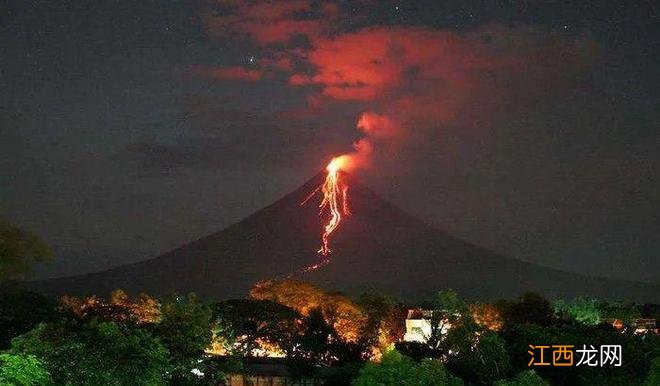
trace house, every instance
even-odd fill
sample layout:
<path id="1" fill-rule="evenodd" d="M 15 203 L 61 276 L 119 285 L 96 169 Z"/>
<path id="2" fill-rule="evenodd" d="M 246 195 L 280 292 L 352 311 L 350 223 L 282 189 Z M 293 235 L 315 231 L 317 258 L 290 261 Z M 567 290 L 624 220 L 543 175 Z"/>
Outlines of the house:
<path id="1" fill-rule="evenodd" d="M 631 324 L 635 329 L 635 334 L 643 334 L 649 332 L 658 334 L 658 330 L 656 326 L 656 319 L 651 319 L 645 318 L 643 319 L 637 319 Z"/>
<path id="2" fill-rule="evenodd" d="M 411 342 L 416 342 L 423 343 L 427 342 L 433 331 L 433 311 L 420 309 L 409 309 L 407 315 L 405 323 L 406 327 L 406 332 L 402 341 Z M 445 335 L 451 326 L 448 321 L 449 320 L 444 319 L 440 321 L 440 334 Z"/>

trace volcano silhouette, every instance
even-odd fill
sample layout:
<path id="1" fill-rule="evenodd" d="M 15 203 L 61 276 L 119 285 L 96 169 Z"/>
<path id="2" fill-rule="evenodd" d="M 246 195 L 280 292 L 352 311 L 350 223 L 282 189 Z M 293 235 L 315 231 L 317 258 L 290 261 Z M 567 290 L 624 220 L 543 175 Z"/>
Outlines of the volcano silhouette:
<path id="1" fill-rule="evenodd" d="M 299 205 L 325 178 L 325 173 L 319 173 L 298 189 L 230 227 L 180 247 L 156 258 L 91 274 L 32 282 L 32 288 L 51 294 L 105 294 L 118 287 L 133 293 L 144 292 L 155 295 L 194 292 L 208 300 L 244 297 L 255 282 L 266 279 L 281 279 L 293 274 L 293 278 L 312 282 L 325 288 L 355 294 L 370 290 L 377 290 L 410 302 L 426 299 L 441 289 L 452 288 L 465 298 L 484 300 L 515 297 L 526 291 L 537 291 L 549 297 L 591 296 L 657 303 L 660 286 L 626 281 L 591 277 L 555 270 L 503 256 L 453 237 L 406 213 L 377 195 L 346 173 L 341 174 L 348 184 L 352 216 L 344 219 L 331 238 L 331 262 L 312 272 L 301 272 L 304 268 L 321 260 L 316 252 L 319 246 L 321 225 L 318 213 L 318 196 L 303 206 Z"/>

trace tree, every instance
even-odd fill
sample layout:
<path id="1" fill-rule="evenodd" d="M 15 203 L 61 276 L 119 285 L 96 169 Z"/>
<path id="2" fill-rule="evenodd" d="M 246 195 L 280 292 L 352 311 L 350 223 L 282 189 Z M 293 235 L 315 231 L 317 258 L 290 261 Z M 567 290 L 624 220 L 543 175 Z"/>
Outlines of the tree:
<path id="1" fill-rule="evenodd" d="M 55 308 L 56 302 L 37 293 L 13 286 L 8 286 L 0 290 L 0 349 L 5 349 L 9 347 L 11 339 L 32 329 L 40 322 L 47 322 L 53 320 L 57 315 Z"/>
<path id="2" fill-rule="evenodd" d="M 309 315 L 304 320 L 304 325 L 303 330 L 296 342 L 297 350 L 296 355 L 302 356 L 310 362 L 315 363 L 321 363 L 329 365 L 336 361 L 336 357 L 332 351 L 332 347 L 339 339 L 337 332 L 326 322 L 320 310 L 315 309 L 310 311 Z"/>
<path id="3" fill-rule="evenodd" d="M 396 303 L 391 299 L 377 293 L 368 293 L 362 295 L 358 300 L 357 304 L 363 311 L 367 319 L 360 337 L 364 344 L 372 348 L 373 358 L 377 359 L 389 347 L 402 339 L 406 331 L 405 322 L 407 310 L 401 305 Z"/>
<path id="4" fill-rule="evenodd" d="M 313 376 L 317 368 L 323 366 L 343 366 L 348 373 L 355 372 L 350 368 L 361 365 L 368 356 L 367 348 L 359 342 L 349 342 L 343 339 L 331 324 L 327 323 L 320 309 L 313 309 L 302 320 L 291 351 L 287 353 L 286 363 L 290 373 L 295 377 L 308 377 Z"/>
<path id="5" fill-rule="evenodd" d="M 500 313 L 498 309 L 493 305 L 486 303 L 478 303 L 470 305 L 470 312 L 472 317 L 478 325 L 484 328 L 494 331 L 500 331 L 504 324 Z"/>
<path id="6" fill-rule="evenodd" d="M 367 317 L 359 306 L 346 297 L 338 293 L 330 293 L 308 283 L 292 280 L 277 281 L 273 280 L 268 280 L 256 284 L 250 291 L 250 298 L 261 300 L 268 300 L 279 303 L 294 309 L 305 317 L 315 308 L 321 311 L 326 322 L 332 326 L 346 342 L 355 342 L 360 339 L 367 323 Z"/>
<path id="7" fill-rule="evenodd" d="M 543 326 L 549 326 L 555 321 L 554 316 L 554 311 L 551 306 L 549 301 L 542 296 L 532 292 L 527 292 L 517 301 L 512 303 L 502 302 L 498 304 L 501 310 L 504 321 L 505 327 L 520 324 L 531 323 Z"/>
<path id="8" fill-rule="evenodd" d="M 4 353 L 0 355 L 0 385 L 27 386 L 44 386 L 53 384 L 49 373 L 44 367 L 41 361 L 32 355 Z"/>
<path id="9" fill-rule="evenodd" d="M 516 372 L 528 370 L 527 364 L 530 358 L 527 352 L 530 344 L 539 345 L 548 342 L 570 342 L 576 349 L 592 345 L 597 348 L 602 345 L 621 345 L 624 359 L 622 367 L 606 366 L 601 367 L 575 366 L 565 367 L 541 366 L 534 369 L 552 384 L 573 385 L 594 385 L 609 384 L 613 385 L 640 384 L 648 372 L 652 359 L 660 354 L 660 339 L 656 334 L 635 335 L 633 331 L 618 332 L 608 325 L 586 326 L 580 324 L 558 325 L 544 327 L 533 324 L 523 324 L 510 327 L 503 333 L 511 359 L 510 362 Z M 579 360 L 576 353 L 575 361 Z"/>
<path id="10" fill-rule="evenodd" d="M 442 356 L 439 351 L 431 348 L 428 344 L 420 342 L 414 341 L 406 342 L 408 341 L 401 341 L 394 344 L 394 348 L 401 353 L 417 361 L 420 361 L 425 358 L 437 358 Z"/>
<path id="11" fill-rule="evenodd" d="M 86 320 L 94 318 L 99 318 L 103 320 L 126 324 L 141 325 L 154 324 L 160 321 L 160 303 L 154 298 L 142 292 L 134 302 L 122 289 L 115 289 L 110 295 L 109 301 L 95 295 L 83 298 L 79 298 L 71 296 L 63 296 L 60 301 L 61 308 L 72 313 L 75 317 Z"/>
<path id="12" fill-rule="evenodd" d="M 653 304 L 645 303 L 647 304 L 640 305 L 638 308 L 640 313 L 640 317 L 653 319 L 660 320 L 660 304 Z"/>
<path id="13" fill-rule="evenodd" d="M 173 377 L 175 381 L 181 383 L 191 376 L 191 370 L 199 367 L 205 350 L 211 343 L 211 311 L 209 307 L 199 301 L 193 293 L 186 296 L 175 295 L 163 301 L 161 308 L 161 319 L 155 330 L 156 335 L 169 351 L 173 366 Z"/>
<path id="14" fill-rule="evenodd" d="M 642 317 L 641 313 L 637 306 L 633 304 L 622 302 L 611 302 L 603 301 L 598 305 L 602 319 L 617 320 L 622 321 L 624 325 L 629 325 L 637 319 Z"/>
<path id="15" fill-rule="evenodd" d="M 493 386 L 549 386 L 549 383 L 542 378 L 533 370 L 528 370 L 520 373 L 513 379 L 501 380 L 496 382 Z"/>
<path id="16" fill-rule="evenodd" d="M 224 343 L 224 351 L 245 356 L 254 356 L 257 349 L 270 349 L 286 353 L 291 351 L 297 332 L 298 322 L 301 318 L 300 314 L 288 307 L 268 300 L 235 299 L 217 303 L 214 307 L 213 317 L 214 323 L 214 332 L 217 340 Z"/>
<path id="17" fill-rule="evenodd" d="M 655 386 L 660 385 L 660 357 L 657 357 L 652 360 L 649 372 L 647 377 L 644 383 L 644 386 Z"/>
<path id="18" fill-rule="evenodd" d="M 297 337 L 294 345 L 295 349 L 287 355 L 286 361 L 289 371 L 294 378 L 309 377 L 314 375 L 317 365 L 329 366 L 335 364 L 338 360 L 338 355 L 334 352 L 336 346 L 340 341 L 338 334 L 325 320 L 320 309 L 312 309 L 309 313 L 303 320 L 301 330 Z"/>
<path id="19" fill-rule="evenodd" d="M 460 297 L 457 293 L 451 290 L 440 291 L 434 300 L 434 308 L 431 319 L 432 332 L 428 342 L 431 348 L 446 360 L 448 367 L 457 374 L 468 381 L 480 383 L 491 383 L 495 380 L 503 378 L 509 370 L 509 360 L 504 341 L 500 339 L 497 333 L 488 329 L 485 325 L 478 324 L 473 317 L 474 311 Z"/>
<path id="20" fill-rule="evenodd" d="M 448 331 L 447 338 L 443 345 L 448 358 L 447 365 L 455 373 L 467 381 L 483 384 L 490 384 L 496 380 L 504 378 L 510 370 L 510 363 L 504 340 L 499 337 L 497 333 L 487 330 L 473 331 L 466 325 L 460 325 Z"/>
<path id="21" fill-rule="evenodd" d="M 463 385 L 462 381 L 448 373 L 441 362 L 435 359 L 424 359 L 419 364 L 395 350 L 391 350 L 383 354 L 381 362 L 369 362 L 360 370 L 359 375 L 355 380 L 353 386 L 369 386 L 373 385 L 390 386 L 406 386 L 410 385 L 421 386 Z"/>
<path id="22" fill-rule="evenodd" d="M 74 319 L 60 321 L 53 323 L 41 324 L 31 331 L 12 340 L 11 354 L 26 354 L 33 355 L 42 361 L 52 376 L 55 384 L 70 385 L 166 385 L 166 373 L 169 368 L 167 349 L 155 338 L 145 330 L 112 322 L 100 321 L 96 319 L 86 322 Z"/>
<path id="23" fill-rule="evenodd" d="M 21 279 L 31 273 L 33 263 L 48 260 L 52 258 L 52 251 L 48 246 L 36 236 L 17 227 L 4 220 L 0 220 L 0 282 L 17 279 Z"/>
<path id="24" fill-rule="evenodd" d="M 596 325 L 600 323 L 601 317 L 601 313 L 598 301 L 594 299 L 589 299 L 581 297 L 578 297 L 568 302 L 561 300 L 555 301 L 553 305 L 555 315 L 563 319 L 570 319 L 584 325 Z"/>
<path id="25" fill-rule="evenodd" d="M 449 289 L 438 292 L 435 300 L 435 304 L 436 308 L 444 311 L 450 319 L 450 321 L 454 321 L 458 319 L 463 315 L 467 313 L 468 309 L 467 305 L 459 295 L 453 290 Z"/>
<path id="26" fill-rule="evenodd" d="M 455 291 L 450 289 L 438 292 L 437 296 L 432 301 L 432 310 L 430 318 L 431 328 L 431 333 L 426 342 L 432 350 L 439 350 L 445 337 L 444 335 L 450 328 L 454 328 L 461 324 L 466 324 L 467 329 L 476 331 L 476 326 L 473 319 L 471 318 L 468 306 Z"/>

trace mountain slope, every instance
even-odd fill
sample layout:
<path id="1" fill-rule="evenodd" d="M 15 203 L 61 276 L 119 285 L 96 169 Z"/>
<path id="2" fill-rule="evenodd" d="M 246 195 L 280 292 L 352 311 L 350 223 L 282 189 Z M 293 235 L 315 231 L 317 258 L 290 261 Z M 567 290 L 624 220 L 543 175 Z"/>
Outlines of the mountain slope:
<path id="1" fill-rule="evenodd" d="M 411 301 L 426 298 L 441 288 L 452 288 L 468 299 L 490 299 L 516 296 L 531 289 L 551 297 L 595 296 L 649 302 L 659 302 L 660 286 L 616 280 L 593 278 L 543 267 L 502 256 L 460 240 L 429 226 L 382 199 L 348 175 L 343 175 L 350 187 L 350 198 L 353 215 L 342 222 L 331 241 L 334 251 L 329 264 L 312 272 L 300 273 L 303 268 L 319 261 L 318 254 L 320 225 L 316 198 L 301 207 L 300 202 L 324 180 L 321 172 L 298 189 L 274 203 L 226 229 L 180 247 L 157 258 L 96 273 L 30 283 L 35 289 L 54 294 L 102 294 L 116 288 L 159 295 L 176 291 L 181 293 L 193 291 L 206 298 L 213 299 L 244 297 L 253 283 L 259 280 L 286 277 L 294 272 L 296 278 L 313 282 L 328 288 L 354 293 L 371 289 L 382 291 Z"/>

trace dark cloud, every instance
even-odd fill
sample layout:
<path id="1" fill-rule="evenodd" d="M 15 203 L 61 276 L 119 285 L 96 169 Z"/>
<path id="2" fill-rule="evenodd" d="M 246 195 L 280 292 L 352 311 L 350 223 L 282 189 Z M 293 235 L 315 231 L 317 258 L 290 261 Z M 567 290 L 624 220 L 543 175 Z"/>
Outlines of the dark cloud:
<path id="1" fill-rule="evenodd" d="M 207 28 L 211 35 L 224 38 L 236 34 L 247 35 L 261 45 L 269 45 L 286 43 L 296 36 L 303 35 L 310 37 L 323 33 L 332 22 L 332 17 L 339 13 L 336 4 L 327 4 L 323 6 L 315 6 L 311 1 L 301 0 L 289 0 L 273 2 L 267 1 L 260 1 L 256 2 L 240 0 L 239 1 L 223 2 L 215 9 L 205 15 Z"/>
<path id="2" fill-rule="evenodd" d="M 127 144 L 125 148 L 111 157 L 118 162 L 126 162 L 136 165 L 141 174 L 171 174 L 193 169 L 201 169 L 216 171 L 248 170 L 258 168 L 270 169 L 287 168 L 295 169 L 307 155 L 305 151 L 291 151 L 297 148 L 313 145 L 316 141 L 298 125 L 279 125 L 275 116 L 232 107 L 230 102 L 225 99 L 212 98 L 196 95 L 183 98 L 182 107 L 186 109 L 181 112 L 180 130 L 186 134 L 171 138 L 159 138 L 157 134 L 149 135 Z"/>

